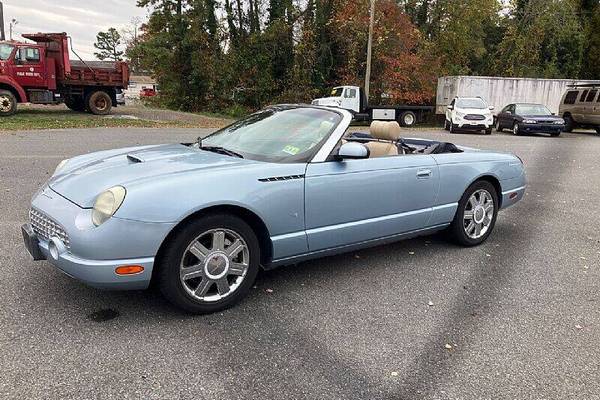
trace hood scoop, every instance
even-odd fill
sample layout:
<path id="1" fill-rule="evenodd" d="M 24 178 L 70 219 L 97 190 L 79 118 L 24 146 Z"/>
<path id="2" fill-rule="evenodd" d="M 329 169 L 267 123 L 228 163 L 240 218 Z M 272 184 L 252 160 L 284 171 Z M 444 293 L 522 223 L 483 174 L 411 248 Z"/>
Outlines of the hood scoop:
<path id="1" fill-rule="evenodd" d="M 142 163 L 146 161 L 138 155 L 128 154 L 126 155 L 127 159 L 132 163 Z"/>

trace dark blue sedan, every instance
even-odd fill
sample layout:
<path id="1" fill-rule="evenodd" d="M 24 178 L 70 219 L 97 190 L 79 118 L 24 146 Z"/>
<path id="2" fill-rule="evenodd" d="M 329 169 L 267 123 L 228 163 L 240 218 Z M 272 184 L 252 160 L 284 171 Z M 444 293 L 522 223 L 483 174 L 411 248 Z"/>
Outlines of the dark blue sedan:
<path id="1" fill-rule="evenodd" d="M 496 131 L 501 132 L 505 129 L 510 129 L 514 135 L 520 135 L 528 133 L 547 133 L 553 136 L 559 136 L 565 128 L 565 121 L 561 118 L 554 115 L 546 106 L 539 104 L 532 104 L 518 103 L 516 104 L 510 104 L 500 111 L 496 119 Z"/>

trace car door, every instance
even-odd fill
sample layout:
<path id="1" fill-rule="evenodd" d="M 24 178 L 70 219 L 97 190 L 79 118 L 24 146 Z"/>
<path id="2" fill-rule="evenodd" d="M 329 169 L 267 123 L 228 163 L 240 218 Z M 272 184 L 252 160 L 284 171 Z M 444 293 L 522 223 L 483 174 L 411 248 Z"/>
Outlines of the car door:
<path id="1" fill-rule="evenodd" d="M 15 79 L 23 87 L 27 88 L 46 87 L 46 82 L 43 62 L 43 48 L 32 46 L 20 46 L 15 53 L 14 70 L 15 68 Z"/>
<path id="2" fill-rule="evenodd" d="M 598 93 L 598 89 L 591 89 L 584 100 L 583 109 L 583 118 L 582 122 L 584 123 L 595 124 L 595 119 L 594 117 L 597 104 L 595 100 Z"/>
<path id="3" fill-rule="evenodd" d="M 497 116 L 500 128 L 507 128 L 512 127 L 512 116 L 510 110 L 513 105 L 509 105 L 502 109 L 498 116 Z"/>
<path id="4" fill-rule="evenodd" d="M 355 160 L 333 161 L 308 164 L 305 178 L 305 223 L 309 248 L 311 252 L 362 242 L 422 229 L 428 225 L 439 184 L 438 166 L 432 156 L 426 155 L 401 155 L 394 156 Z"/>

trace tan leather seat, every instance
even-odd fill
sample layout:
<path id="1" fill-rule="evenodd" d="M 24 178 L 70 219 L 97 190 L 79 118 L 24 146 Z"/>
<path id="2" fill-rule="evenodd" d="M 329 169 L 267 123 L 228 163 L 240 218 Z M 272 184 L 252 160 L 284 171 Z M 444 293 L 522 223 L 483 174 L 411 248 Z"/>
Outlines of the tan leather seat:
<path id="1" fill-rule="evenodd" d="M 373 138 L 385 141 L 386 142 L 381 142 L 373 141 L 366 144 L 370 151 L 370 158 L 399 155 L 399 154 L 396 142 L 400 137 L 401 131 L 399 124 L 397 122 L 373 121 L 370 127 L 370 133 Z"/>

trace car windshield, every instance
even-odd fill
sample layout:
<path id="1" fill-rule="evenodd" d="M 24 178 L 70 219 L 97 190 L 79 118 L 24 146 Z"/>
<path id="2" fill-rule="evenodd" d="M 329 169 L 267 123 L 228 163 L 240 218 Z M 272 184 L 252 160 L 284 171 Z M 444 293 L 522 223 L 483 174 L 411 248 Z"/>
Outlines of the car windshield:
<path id="1" fill-rule="evenodd" d="M 464 98 L 462 99 L 457 99 L 456 106 L 460 108 L 482 109 L 488 108 L 485 102 L 481 99 L 477 98 L 467 99 L 469 98 Z"/>
<path id="2" fill-rule="evenodd" d="M 12 53 L 14 46 L 4 43 L 0 43 L 0 60 L 4 61 L 8 59 Z"/>
<path id="3" fill-rule="evenodd" d="M 546 116 L 552 114 L 550 110 L 546 107 L 542 105 L 530 104 L 522 104 L 516 106 L 516 115 L 525 115 Z"/>
<path id="4" fill-rule="evenodd" d="M 342 119 L 341 115 L 333 111 L 307 107 L 299 108 L 272 107 L 249 116 L 201 140 L 201 148 L 220 148 L 227 151 L 236 153 L 246 158 L 261 161 L 286 163 L 291 162 L 306 162 L 311 159 Z"/>
<path id="5" fill-rule="evenodd" d="M 341 97 L 342 94 L 344 89 L 343 87 L 338 87 L 331 90 L 330 97 Z"/>

